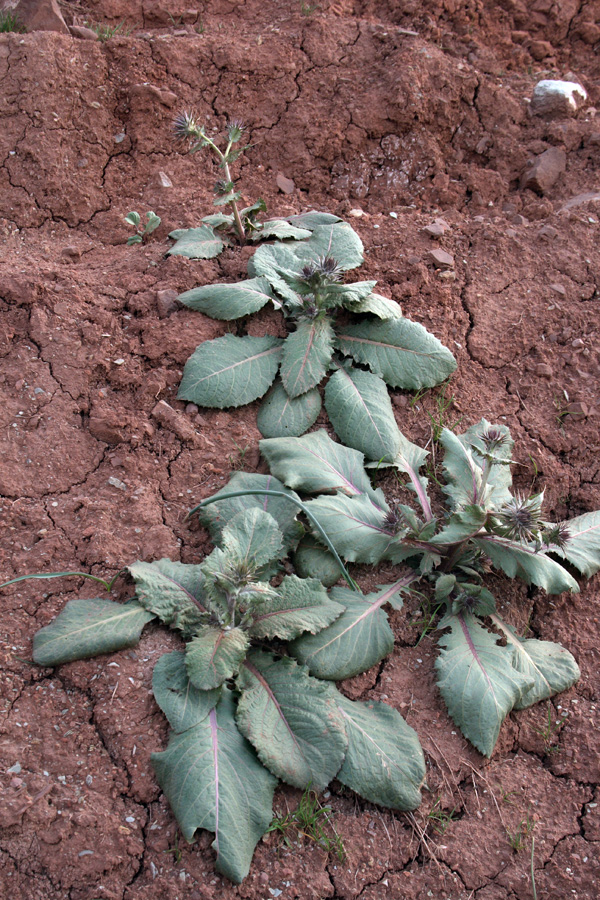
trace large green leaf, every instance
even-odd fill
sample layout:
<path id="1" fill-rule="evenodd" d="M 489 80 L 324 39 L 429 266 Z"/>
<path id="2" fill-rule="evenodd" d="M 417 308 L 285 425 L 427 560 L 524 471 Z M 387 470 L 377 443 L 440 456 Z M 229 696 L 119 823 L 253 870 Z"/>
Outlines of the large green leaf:
<path id="1" fill-rule="evenodd" d="M 167 718 L 174 732 L 183 732 L 193 727 L 203 720 L 218 702 L 221 693 L 219 689 L 208 691 L 196 689 L 188 677 L 185 665 L 185 653 L 181 651 L 173 651 L 160 657 L 153 670 L 152 687 L 155 700 Z"/>
<path id="2" fill-rule="evenodd" d="M 338 222 L 314 227 L 312 236 L 308 241 L 299 242 L 293 246 L 293 251 L 301 261 L 315 260 L 327 256 L 333 257 L 341 270 L 348 270 L 360 266 L 364 259 L 362 242 L 357 234 L 347 222 Z"/>
<path id="3" fill-rule="evenodd" d="M 293 575 L 285 576 L 277 589 L 277 597 L 266 600 L 257 607 L 249 633 L 252 638 L 272 639 L 276 637 L 286 640 L 292 640 L 305 632 L 314 634 L 327 626 L 343 613 L 344 607 L 330 598 L 322 584 L 315 578 L 302 579 Z"/>
<path id="4" fill-rule="evenodd" d="M 272 219 L 264 222 L 258 230 L 251 234 L 250 239 L 254 241 L 263 239 L 276 238 L 280 240 L 289 239 L 300 240 L 310 237 L 311 231 L 305 228 L 298 227 L 283 219 Z"/>
<path id="5" fill-rule="evenodd" d="M 295 437 L 304 433 L 316 420 L 321 410 L 321 397 L 317 387 L 293 399 L 289 397 L 281 381 L 277 378 L 262 402 L 257 414 L 257 425 L 262 435 L 266 438 Z"/>
<path id="6" fill-rule="evenodd" d="M 513 629 L 496 615 L 492 613 L 491 618 L 494 624 L 505 634 L 508 643 L 515 651 L 513 662 L 514 667 L 526 677 L 533 679 L 533 685 L 515 705 L 514 709 L 523 709 L 565 690 L 577 682 L 581 674 L 578 666 L 572 654 L 559 644 L 535 639 L 524 639 L 517 636 Z"/>
<path id="7" fill-rule="evenodd" d="M 344 763 L 337 776 L 339 781 L 367 800 L 378 805 L 401 810 L 412 810 L 417 808 L 421 801 L 421 788 L 426 776 L 425 759 L 417 734 L 404 720 L 396 710 L 380 702 L 355 702 L 337 693 L 338 706 L 345 720 L 349 743 Z"/>
<path id="8" fill-rule="evenodd" d="M 343 305 L 348 310 L 356 314 L 366 313 L 374 315 L 378 318 L 384 320 L 402 318 L 402 313 L 400 305 L 394 301 L 376 293 L 371 293 L 363 299 L 358 300 L 344 299 Z"/>
<path id="9" fill-rule="evenodd" d="M 254 652 L 245 662 L 238 679 L 238 686 L 242 693 L 238 703 L 237 720 L 239 729 L 255 748 L 262 763 L 272 772 L 287 783 L 302 789 L 309 787 L 320 793 L 338 772 L 342 764 L 348 743 L 343 718 L 337 707 L 331 686 L 309 676 L 305 669 L 289 658 L 275 659 L 267 653 Z"/>
<path id="10" fill-rule="evenodd" d="M 417 390 L 432 387 L 446 379 L 456 369 L 456 362 L 449 350 L 422 326 L 405 318 L 384 321 L 368 320 L 344 327 L 337 335 L 337 342 L 341 351 L 351 356 L 358 362 L 365 364 L 391 386 Z"/>
<path id="11" fill-rule="evenodd" d="M 260 310 L 268 301 L 276 299 L 266 278 L 259 277 L 232 284 L 211 284 L 191 289 L 179 295 L 178 300 L 188 307 L 201 312 L 214 319 L 221 320 L 233 320 Z"/>
<path id="12" fill-rule="evenodd" d="M 300 297 L 289 285 L 286 280 L 295 281 L 303 265 L 294 252 L 293 245 L 271 244 L 260 246 L 249 260 L 247 268 L 249 276 L 265 276 L 279 296 L 283 298 L 291 307 L 300 307 L 302 302 Z M 299 246 L 304 246 L 306 242 L 302 241 Z"/>
<path id="13" fill-rule="evenodd" d="M 381 378 L 369 372 L 351 368 L 341 368 L 332 375 L 325 389 L 325 406 L 331 422 L 342 442 L 360 451 L 369 459 L 389 462 L 393 461 L 399 449 L 401 436 L 396 423 L 387 389 Z"/>
<path id="14" fill-rule="evenodd" d="M 171 233 L 169 237 L 176 237 L 176 244 L 167 251 L 167 255 L 178 255 L 193 259 L 209 259 L 215 257 L 221 253 L 224 247 L 223 241 L 210 225 L 205 224 L 197 228 L 188 229 L 184 231 L 180 230 Z"/>
<path id="15" fill-rule="evenodd" d="M 223 682 L 237 673 L 247 653 L 249 646 L 249 640 L 245 632 L 239 628 L 224 629 L 212 626 L 204 626 L 198 629 L 197 634 L 186 646 L 185 661 L 186 670 L 192 685 L 202 691 L 218 688 Z"/>
<path id="16" fill-rule="evenodd" d="M 377 503 L 386 505 L 381 491 L 374 491 L 364 468 L 364 458 L 363 454 L 332 440 L 323 429 L 296 439 L 279 438 L 261 441 L 259 446 L 273 474 L 290 487 L 309 493 L 320 493 L 332 491 L 340 491 L 350 496 L 366 493 Z"/>
<path id="17" fill-rule="evenodd" d="M 533 687 L 534 679 L 520 673 L 513 665 L 515 654 L 513 648 L 500 646 L 498 636 L 490 632 L 472 615 L 446 616 L 442 624 L 450 627 L 451 631 L 440 638 L 440 644 L 443 648 L 435 664 L 438 673 L 438 685 L 453 720 L 470 742 L 487 757 L 491 756 L 503 721 L 514 706 Z"/>
<path id="18" fill-rule="evenodd" d="M 317 634 L 300 637 L 291 645 L 290 650 L 299 661 L 307 666 L 314 677 L 337 681 L 351 677 L 370 668 L 390 653 L 394 646 L 394 635 L 389 625 L 387 615 L 381 607 L 390 600 L 388 588 L 366 596 L 339 586 L 331 591 L 331 597 L 346 609 L 330 626 Z M 394 594 L 397 589 L 394 585 Z"/>
<path id="19" fill-rule="evenodd" d="M 282 547 L 282 534 L 276 521 L 271 514 L 262 509 L 252 508 L 237 513 L 227 524 L 221 533 L 221 543 L 228 558 L 247 567 L 259 568 L 267 564 L 280 555 Z"/>
<path id="20" fill-rule="evenodd" d="M 234 704 L 229 691 L 225 691 L 221 701 L 201 723 L 183 733 L 172 735 L 166 751 L 152 754 L 151 759 L 159 783 L 170 804 L 185 838 L 191 842 L 198 827 L 215 832 L 213 847 L 217 854 L 217 869 L 233 882 L 240 883 L 248 873 L 255 847 L 272 820 L 272 800 L 277 781 L 258 761 L 252 749 L 237 729 L 234 717 Z"/>
<path id="21" fill-rule="evenodd" d="M 220 408 L 237 407 L 251 402 L 264 395 L 275 378 L 281 355 L 281 339 L 272 337 L 238 337 L 229 334 L 200 344 L 185 365 L 182 381 L 178 393 L 178 398 L 187 400 L 203 406 Z"/>
<path id="22" fill-rule="evenodd" d="M 443 468 L 446 483 L 442 490 L 449 496 L 454 508 L 475 505 L 483 505 L 490 492 L 482 487 L 482 468 L 474 458 L 472 450 L 461 439 L 448 429 L 444 428 L 441 433 L 440 440 L 445 449 Z"/>
<path id="23" fill-rule="evenodd" d="M 167 625 L 180 630 L 186 635 L 193 633 L 196 627 L 205 620 L 206 616 L 203 573 L 200 565 L 183 564 L 164 558 L 151 563 L 137 562 L 127 567 L 136 584 L 136 597 L 143 607 L 158 616 Z"/>
<path id="24" fill-rule="evenodd" d="M 134 600 L 122 604 L 102 599 L 76 599 L 68 602 L 56 619 L 35 634 L 33 642 L 33 660 L 41 666 L 56 666 L 64 663 L 130 647 L 138 643 L 142 628 L 155 617 Z"/>
<path id="25" fill-rule="evenodd" d="M 565 558 L 581 572 L 589 578 L 600 569 L 600 511 L 594 511 L 561 523 L 561 528 L 565 529 L 568 536 L 561 551 L 552 547 L 550 551 Z"/>
<path id="26" fill-rule="evenodd" d="M 343 306 L 349 309 L 349 305 L 364 302 L 367 297 L 372 295 L 372 289 L 376 285 L 376 281 L 361 281 L 363 282 L 346 283 L 331 283 L 325 289 L 325 302 L 327 306 Z"/>
<path id="27" fill-rule="evenodd" d="M 296 504 L 285 498 L 263 494 L 256 494 L 220 500 L 198 510 L 199 521 L 209 529 L 213 542 L 220 546 L 224 527 L 240 510 L 251 509 L 260 509 L 269 512 L 277 522 L 284 538 L 284 548 L 288 550 L 296 545 L 303 532 L 303 528 L 296 520 L 299 510 Z M 231 477 L 229 483 L 212 496 L 217 497 L 244 490 L 270 490 L 284 493 L 292 498 L 298 499 L 297 494 L 272 475 L 241 472 L 235 472 Z"/>
<path id="28" fill-rule="evenodd" d="M 300 542 L 293 556 L 293 563 L 296 573 L 302 578 L 314 577 L 320 581 L 324 586 L 329 587 L 333 585 L 338 581 L 342 574 L 341 568 L 332 553 L 328 550 L 311 535 L 306 535 Z"/>
<path id="29" fill-rule="evenodd" d="M 300 320 L 295 331 L 288 335 L 283 345 L 280 375 L 287 394 L 292 398 L 296 397 L 317 386 L 326 375 L 333 352 L 334 333 L 329 318 L 319 318 L 311 320 Z"/>
<path id="30" fill-rule="evenodd" d="M 312 231 L 318 226 L 329 225 L 342 222 L 343 220 L 333 214 L 316 211 L 311 211 L 304 213 L 287 217 L 287 221 L 299 227 L 308 229 Z"/>
<path id="31" fill-rule="evenodd" d="M 532 546 L 525 545 L 493 534 L 489 534 L 476 539 L 472 542 L 481 549 L 490 557 L 494 566 L 501 569 L 511 578 L 518 576 L 527 583 L 531 583 L 543 588 L 548 594 L 558 594 L 566 591 L 579 592 L 578 582 L 560 564 Z"/>
<path id="32" fill-rule="evenodd" d="M 346 560 L 365 563 L 376 563 L 382 559 L 396 538 L 386 528 L 386 511 L 375 505 L 366 494 L 350 497 L 341 494 L 337 494 L 331 497 L 324 496 L 308 502 L 307 506 L 327 534 L 338 553 Z"/>

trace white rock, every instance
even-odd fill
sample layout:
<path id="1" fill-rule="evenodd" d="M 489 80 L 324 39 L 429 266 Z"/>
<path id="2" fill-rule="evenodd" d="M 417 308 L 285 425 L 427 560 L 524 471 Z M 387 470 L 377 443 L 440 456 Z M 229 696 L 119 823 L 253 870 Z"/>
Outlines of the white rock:
<path id="1" fill-rule="evenodd" d="M 571 82 L 556 80 L 542 80 L 536 84 L 531 100 L 530 109 L 532 114 L 549 118 L 561 116 L 574 116 L 587 99 L 587 93 L 583 86 L 576 82 Z"/>

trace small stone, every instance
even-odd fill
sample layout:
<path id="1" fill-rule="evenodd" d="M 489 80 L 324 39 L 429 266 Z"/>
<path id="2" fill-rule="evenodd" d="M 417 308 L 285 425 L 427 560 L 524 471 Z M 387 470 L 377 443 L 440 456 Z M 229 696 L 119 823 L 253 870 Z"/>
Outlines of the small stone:
<path id="1" fill-rule="evenodd" d="M 538 237 L 549 241 L 554 239 L 558 236 L 559 232 L 556 228 L 550 225 L 546 224 L 538 231 Z"/>
<path id="2" fill-rule="evenodd" d="M 363 217 L 365 214 L 363 210 L 359 208 L 354 208 L 349 211 L 348 215 L 357 218 Z"/>
<path id="3" fill-rule="evenodd" d="M 558 294 L 562 296 L 566 296 L 566 291 L 563 285 L 557 283 L 549 284 L 550 291 L 551 290 Z"/>
<path id="4" fill-rule="evenodd" d="M 198 414 L 199 410 L 197 405 L 193 403 L 188 403 L 185 408 L 185 413 L 189 415 L 193 415 Z"/>
<path id="5" fill-rule="evenodd" d="M 424 227 L 422 231 L 434 238 L 438 238 L 442 236 L 451 229 L 449 225 L 443 218 L 434 219 L 434 222 Z"/>
<path id="6" fill-rule="evenodd" d="M 513 43 L 522 44 L 529 39 L 529 33 L 525 31 L 516 30 L 511 32 L 511 39 Z"/>
<path id="7" fill-rule="evenodd" d="M 454 267 L 454 257 L 446 251 L 441 249 L 437 249 L 429 251 L 428 256 L 436 268 L 444 268 L 446 269 Z"/>
<path id="8" fill-rule="evenodd" d="M 163 171 L 159 171 L 158 178 L 159 186 L 165 188 L 172 188 L 173 184 L 167 174 Z"/>
<path id="9" fill-rule="evenodd" d="M 88 27 L 77 25 L 72 25 L 68 27 L 71 35 L 76 38 L 83 40 L 89 40 L 98 41 L 98 34 Z"/>
<path id="10" fill-rule="evenodd" d="M 531 55 L 535 60 L 540 61 L 554 54 L 554 49 L 550 43 L 546 41 L 532 41 L 529 47 L 529 51 Z"/>
<path id="11" fill-rule="evenodd" d="M 567 412 L 570 416 L 578 418 L 587 418 L 589 414 L 589 407 L 583 402 L 571 402 L 567 407 Z"/>
<path id="12" fill-rule="evenodd" d="M 581 22 L 577 27 L 577 31 L 583 42 L 591 46 L 599 42 L 600 40 L 600 26 L 592 22 Z"/>
<path id="13" fill-rule="evenodd" d="M 528 220 L 524 215 L 518 214 L 511 219 L 511 223 L 516 226 L 524 226 L 528 224 Z"/>
<path id="14" fill-rule="evenodd" d="M 122 132 L 118 134 L 113 137 L 115 143 L 119 144 L 123 142 L 126 136 L 126 132 Z"/>
<path id="15" fill-rule="evenodd" d="M 72 246 L 68 246 L 62 249 L 62 255 L 67 259 L 75 262 L 81 260 L 82 253 L 80 249 L 76 247 Z"/>
<path id="16" fill-rule="evenodd" d="M 159 423 L 163 427 L 171 431 L 182 440 L 194 443 L 198 442 L 198 436 L 194 427 L 184 415 L 173 409 L 166 401 L 160 400 L 153 409 L 151 414 Z"/>
<path id="17" fill-rule="evenodd" d="M 437 270 L 437 276 L 440 280 L 445 281 L 456 281 L 456 274 L 454 271 L 447 269 Z"/>
<path id="18" fill-rule="evenodd" d="M 125 483 L 121 481 L 117 478 L 111 475 L 107 480 L 107 484 L 114 487 L 119 490 L 126 491 L 127 487 Z"/>
<path id="19" fill-rule="evenodd" d="M 21 773 L 22 769 L 21 765 L 17 762 L 11 767 L 7 769 L 7 773 L 17 775 Z"/>
<path id="20" fill-rule="evenodd" d="M 566 154 L 561 148 L 553 147 L 542 153 L 522 175 L 520 185 L 521 189 L 529 189 L 542 195 L 552 187 L 566 168 Z"/>
<path id="21" fill-rule="evenodd" d="M 276 184 L 280 191 L 286 194 L 291 194 L 295 189 L 295 184 L 293 180 L 288 178 L 281 173 L 278 173 L 276 177 Z"/>
<path id="22" fill-rule="evenodd" d="M 553 370 L 551 366 L 545 363 L 541 363 L 537 365 L 535 370 L 535 374 L 540 377 L 548 378 L 552 378 L 553 374 Z"/>
<path id="23" fill-rule="evenodd" d="M 160 290 L 156 291 L 156 303 L 160 319 L 168 316 L 178 308 L 178 304 L 177 299 L 178 295 L 176 291 L 170 289 L 166 290 Z"/>
<path id="24" fill-rule="evenodd" d="M 264 886 L 268 885 L 269 878 L 268 874 L 266 872 L 262 872 L 259 877 L 259 883 Z"/>
<path id="25" fill-rule="evenodd" d="M 529 108 L 531 113 L 545 118 L 564 117 L 574 116 L 587 99 L 587 93 L 580 83 L 555 80 L 542 80 L 535 85 Z"/>

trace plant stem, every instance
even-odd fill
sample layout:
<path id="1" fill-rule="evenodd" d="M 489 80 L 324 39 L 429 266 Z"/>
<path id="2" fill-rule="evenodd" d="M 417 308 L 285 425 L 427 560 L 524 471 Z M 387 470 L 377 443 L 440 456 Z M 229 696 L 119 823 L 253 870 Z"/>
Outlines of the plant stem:
<path id="1" fill-rule="evenodd" d="M 213 503 L 237 497 L 252 495 L 282 497 L 292 502 L 302 510 L 312 524 L 317 530 L 338 564 L 347 583 L 354 591 L 361 592 L 359 587 L 349 574 L 339 555 L 325 531 L 303 502 L 281 491 L 264 489 L 238 491 L 211 497 L 201 502 L 188 513 L 187 519 L 201 509 Z"/>
<path id="2" fill-rule="evenodd" d="M 29 579 L 47 579 L 71 576 L 79 576 L 94 581 L 103 585 L 109 593 L 112 589 L 114 583 L 123 570 L 120 570 L 110 581 L 106 581 L 98 577 L 88 573 L 71 571 L 45 574 L 43 573 L 38 573 L 20 576 L 14 579 L 8 581 L 0 585 L 1 588 Z"/>
<path id="3" fill-rule="evenodd" d="M 233 213 L 235 223 L 235 227 L 241 242 L 245 243 L 246 236 L 241 218 L 238 209 L 236 201 L 232 199 L 229 203 Z M 226 179 L 229 183 L 233 183 L 230 172 L 229 166 L 224 156 L 223 161 L 223 167 L 226 175 Z"/>

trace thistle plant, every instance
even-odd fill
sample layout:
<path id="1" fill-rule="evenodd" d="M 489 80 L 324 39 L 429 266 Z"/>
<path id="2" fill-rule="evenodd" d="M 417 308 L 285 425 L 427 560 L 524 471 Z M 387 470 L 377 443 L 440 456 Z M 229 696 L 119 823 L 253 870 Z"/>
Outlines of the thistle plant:
<path id="1" fill-rule="evenodd" d="M 264 397 L 256 421 L 264 437 L 299 436 L 314 423 L 322 407 L 320 384 L 327 379 L 324 394 L 325 409 L 337 433 L 344 442 L 365 452 L 368 458 L 396 466 L 401 443 L 386 386 L 417 390 L 443 382 L 457 366 L 452 353 L 421 325 L 403 317 L 399 305 L 374 291 L 376 281 L 344 282 L 345 273 L 363 263 L 363 243 L 350 226 L 332 214 L 313 212 L 288 217 L 284 224 L 293 231 L 278 231 L 279 242 L 260 246 L 248 262 L 249 278 L 238 283 L 205 285 L 185 292 L 178 297 L 183 304 L 215 319 L 230 321 L 250 315 L 269 304 L 282 313 L 290 332 L 286 338 L 226 335 L 200 345 L 186 364 L 178 396 L 201 406 L 217 408 L 237 407 Z"/>
<path id="2" fill-rule="evenodd" d="M 412 505 L 386 500 L 381 490 L 371 488 L 362 454 L 335 443 L 322 431 L 295 438 L 264 439 L 260 446 L 274 476 L 301 494 L 316 496 L 304 504 L 320 527 L 295 550 L 296 572 L 331 570 L 335 562 L 320 535 L 325 532 L 340 558 L 353 562 L 376 564 L 383 561 L 407 567 L 405 591 L 423 590 L 428 583 L 436 605 L 444 611 L 438 626 L 441 651 L 436 663 L 439 688 L 455 723 L 478 750 L 490 757 L 508 712 L 525 708 L 573 685 L 581 674 L 572 655 L 557 643 L 520 637 L 497 613 L 495 598 L 488 586 L 494 569 L 554 594 L 580 589 L 565 562 L 589 577 L 600 569 L 600 510 L 567 521 L 551 524 L 544 519 L 541 494 L 529 496 L 513 492 L 510 470 L 513 442 L 506 426 L 492 426 L 484 419 L 459 436 L 444 428 L 442 432 L 445 507 L 435 512 L 428 496 L 428 482 L 418 473 L 427 453 L 403 438 L 404 472 L 416 501 Z M 382 623 L 382 607 L 376 598 L 367 610 L 348 605 L 346 613 L 316 635 L 302 636 L 291 644 L 295 656 L 315 677 L 341 679 L 356 673 L 350 661 L 358 645 L 361 659 L 374 666 L 391 648 L 377 635 Z"/>
<path id="3" fill-rule="evenodd" d="M 232 881 L 239 882 L 247 875 L 255 845 L 273 821 L 272 799 L 279 780 L 305 791 L 322 792 L 334 777 L 372 803 L 402 810 L 417 808 L 426 767 L 418 738 L 397 711 L 383 703 L 350 701 L 328 680 L 319 680 L 294 656 L 293 643 L 305 634 L 316 635 L 346 613 L 346 595 L 367 610 L 374 601 L 399 605 L 406 578 L 380 588 L 376 594 L 362 596 L 338 556 L 338 564 L 352 589 L 327 590 L 318 579 L 280 571 L 287 554 L 295 549 L 305 530 L 297 517 L 306 509 L 296 494 L 271 476 L 236 472 L 229 489 L 243 488 L 245 496 L 225 499 L 217 495 L 202 515 L 217 546 L 200 564 L 183 564 L 165 559 L 152 563 L 135 562 L 124 570 L 135 584 L 135 597 L 121 604 L 103 598 L 70 600 L 56 619 L 34 636 L 33 659 L 38 665 L 51 666 L 134 646 L 146 624 L 155 619 L 182 635 L 182 649 L 164 654 L 155 665 L 152 677 L 153 696 L 172 727 L 168 748 L 151 756 L 156 776 L 188 842 L 200 827 L 215 832 L 216 868 Z M 110 590 L 114 581 L 102 583 Z"/>

